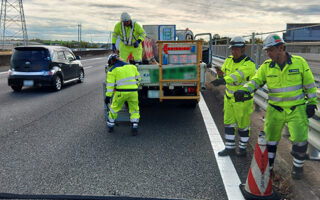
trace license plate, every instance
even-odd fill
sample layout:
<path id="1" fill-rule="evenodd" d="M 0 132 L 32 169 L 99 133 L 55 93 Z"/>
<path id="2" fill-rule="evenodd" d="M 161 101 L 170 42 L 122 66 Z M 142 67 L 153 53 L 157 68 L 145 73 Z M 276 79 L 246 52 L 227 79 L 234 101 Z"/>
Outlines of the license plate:
<path id="1" fill-rule="evenodd" d="M 32 80 L 24 80 L 23 83 L 24 86 L 33 86 L 34 85 L 34 81 Z"/>
<path id="2" fill-rule="evenodd" d="M 159 90 L 148 90 L 148 98 L 159 98 Z"/>

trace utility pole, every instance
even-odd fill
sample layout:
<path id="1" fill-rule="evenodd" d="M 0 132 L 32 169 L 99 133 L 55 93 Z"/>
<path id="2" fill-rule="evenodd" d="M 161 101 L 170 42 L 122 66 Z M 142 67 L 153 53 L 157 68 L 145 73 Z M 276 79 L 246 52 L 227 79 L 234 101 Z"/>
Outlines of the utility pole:
<path id="1" fill-rule="evenodd" d="M 81 37 L 82 33 L 81 34 L 82 25 L 80 24 L 78 24 L 78 41 L 80 49 L 81 47 L 81 39 L 82 41 Z"/>
<path id="2" fill-rule="evenodd" d="M 28 39 L 26 23 L 24 12 L 23 4 L 22 0 L 1 0 L 0 23 L 0 33 L 1 37 L 2 49 L 5 49 L 5 44 L 7 44 L 7 48 L 10 48 L 10 46 L 13 46 L 20 41 L 22 41 L 24 45 L 28 45 Z"/>

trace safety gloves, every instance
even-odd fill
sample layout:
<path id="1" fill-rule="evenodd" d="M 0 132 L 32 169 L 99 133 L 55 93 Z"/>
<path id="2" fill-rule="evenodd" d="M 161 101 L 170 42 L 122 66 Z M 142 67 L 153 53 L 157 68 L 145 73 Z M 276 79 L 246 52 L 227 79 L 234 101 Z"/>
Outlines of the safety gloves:
<path id="1" fill-rule="evenodd" d="M 219 78 L 222 78 L 224 74 L 224 73 L 221 69 L 220 67 L 216 66 L 215 67 L 216 71 Z"/>
<path id="2" fill-rule="evenodd" d="M 109 104 L 109 103 L 111 99 L 111 97 L 106 96 L 105 99 L 105 104 Z"/>
<path id="3" fill-rule="evenodd" d="M 308 118 L 310 118 L 314 116 L 315 114 L 315 110 L 317 110 L 317 106 L 315 105 L 307 105 L 306 111 Z"/>
<path id="4" fill-rule="evenodd" d="M 141 41 L 139 38 L 134 44 L 134 48 L 137 48 L 139 45 Z"/>
<path id="5" fill-rule="evenodd" d="M 242 90 L 238 90 L 234 93 L 235 101 L 238 102 L 243 102 L 243 101 L 251 99 L 252 97 L 250 93 L 250 92 Z"/>
<path id="6" fill-rule="evenodd" d="M 112 44 L 112 49 L 113 53 L 116 53 L 116 45 L 114 44 Z"/>
<path id="7" fill-rule="evenodd" d="M 215 85 L 213 86 L 225 85 L 226 84 L 226 80 L 225 82 L 224 78 L 219 78 L 221 79 L 217 79 L 211 82 L 211 84 Z"/>

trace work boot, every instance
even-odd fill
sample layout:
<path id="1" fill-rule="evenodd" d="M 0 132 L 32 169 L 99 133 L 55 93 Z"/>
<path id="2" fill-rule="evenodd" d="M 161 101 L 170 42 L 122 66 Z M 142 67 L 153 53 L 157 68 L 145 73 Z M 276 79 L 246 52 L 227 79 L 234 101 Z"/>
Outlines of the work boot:
<path id="1" fill-rule="evenodd" d="M 247 153 L 246 150 L 247 149 L 239 148 L 238 152 L 236 152 L 236 155 L 239 157 L 245 157 Z"/>
<path id="2" fill-rule="evenodd" d="M 107 121 L 107 126 L 109 134 L 111 132 L 113 132 L 114 128 L 114 123 Z"/>
<path id="3" fill-rule="evenodd" d="M 133 136 L 136 136 L 138 133 L 138 123 L 132 123 L 132 127 L 131 131 Z"/>
<path id="4" fill-rule="evenodd" d="M 299 180 L 302 178 L 303 174 L 303 167 L 297 167 L 293 166 L 291 174 L 292 175 L 292 179 Z"/>
<path id="5" fill-rule="evenodd" d="M 229 149 L 225 148 L 225 149 L 219 152 L 218 151 L 218 155 L 223 157 L 224 156 L 229 156 L 227 155 L 231 156 L 235 154 L 235 149 Z"/>
<path id="6" fill-rule="evenodd" d="M 107 126 L 108 130 L 109 133 L 114 131 L 114 127 L 112 126 Z"/>

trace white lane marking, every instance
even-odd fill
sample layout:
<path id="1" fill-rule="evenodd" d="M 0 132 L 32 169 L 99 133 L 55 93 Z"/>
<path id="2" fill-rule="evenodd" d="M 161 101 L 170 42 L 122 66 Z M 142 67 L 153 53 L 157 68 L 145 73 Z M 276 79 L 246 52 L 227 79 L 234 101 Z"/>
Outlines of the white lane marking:
<path id="1" fill-rule="evenodd" d="M 8 71 L 3 71 L 5 72 L 0 72 L 0 75 L 4 74 L 8 74 Z"/>
<path id="2" fill-rule="evenodd" d="M 86 66 L 88 67 L 84 67 L 84 69 L 89 69 L 93 67 L 94 66 Z"/>
<path id="3" fill-rule="evenodd" d="M 88 61 L 95 60 L 104 59 L 108 59 L 105 57 L 97 57 L 99 58 L 94 58 L 79 60 L 82 61 Z"/>
<path id="4" fill-rule="evenodd" d="M 230 157 L 229 156 L 223 157 L 218 157 L 218 152 L 224 149 L 224 144 L 215 123 L 207 106 L 202 94 L 199 95 L 201 99 L 199 103 L 199 107 L 202 114 L 205 125 L 207 130 L 214 153 L 220 172 L 224 185 L 229 200 L 244 200 L 244 198 L 239 187 L 241 182 L 237 173 Z"/>

